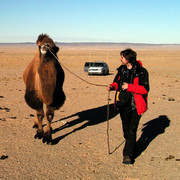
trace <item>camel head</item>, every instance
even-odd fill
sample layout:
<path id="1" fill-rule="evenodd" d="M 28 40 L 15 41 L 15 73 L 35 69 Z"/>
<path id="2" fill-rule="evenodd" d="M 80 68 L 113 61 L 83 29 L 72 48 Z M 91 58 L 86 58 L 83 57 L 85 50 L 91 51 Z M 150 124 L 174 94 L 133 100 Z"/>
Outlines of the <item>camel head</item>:
<path id="1" fill-rule="evenodd" d="M 49 56 L 47 55 L 51 53 L 49 51 L 53 52 L 55 54 L 59 51 L 59 47 L 57 47 L 51 38 L 46 34 L 40 34 L 38 37 L 38 38 L 36 42 L 37 46 L 38 44 L 40 56 L 45 56 L 43 57 Z"/>

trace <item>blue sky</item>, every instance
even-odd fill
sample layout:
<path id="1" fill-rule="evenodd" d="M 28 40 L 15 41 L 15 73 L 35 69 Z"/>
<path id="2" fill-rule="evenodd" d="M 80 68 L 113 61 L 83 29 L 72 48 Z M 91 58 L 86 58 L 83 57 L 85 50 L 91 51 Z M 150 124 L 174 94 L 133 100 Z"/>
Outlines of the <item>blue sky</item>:
<path id="1" fill-rule="evenodd" d="M 153 43 L 158 44 L 163 43 L 174 44 L 172 43 L 180 44 L 180 0 L 0 0 L 0 43 L 5 42 L 35 42 L 39 34 L 46 33 L 55 41 L 62 42 L 118 42 L 141 43 Z"/>

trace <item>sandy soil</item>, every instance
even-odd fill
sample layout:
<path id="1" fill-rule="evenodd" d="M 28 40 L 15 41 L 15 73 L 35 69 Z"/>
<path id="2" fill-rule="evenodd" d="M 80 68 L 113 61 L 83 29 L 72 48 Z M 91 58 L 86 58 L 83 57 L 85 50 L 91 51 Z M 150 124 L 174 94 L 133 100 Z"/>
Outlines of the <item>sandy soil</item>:
<path id="1" fill-rule="evenodd" d="M 25 68 L 34 56 L 37 50 L 35 45 L 27 46 L 0 46 L 0 179 L 70 179 L 117 179 L 128 180 L 132 179 L 149 180 L 163 179 L 172 180 L 180 180 L 180 111 L 180 47 L 132 47 L 138 53 L 138 57 L 149 72 L 150 78 L 149 109 L 143 116 L 140 122 L 137 136 L 137 144 L 139 151 L 139 155 L 136 159 L 134 165 L 126 165 L 122 164 L 122 151 L 124 143 L 120 118 L 113 107 L 114 92 L 110 92 L 110 118 L 109 122 L 110 126 L 110 148 L 111 154 L 108 154 L 107 141 L 107 123 L 106 119 L 107 111 L 107 102 L 108 94 L 105 87 L 92 86 L 80 80 L 65 70 L 65 76 L 64 90 L 66 94 L 66 101 L 64 105 L 60 110 L 55 112 L 55 116 L 52 124 L 53 132 L 53 145 L 42 144 L 42 140 L 34 139 L 35 131 L 32 127 L 35 111 L 29 108 L 24 100 L 24 93 L 25 87 L 22 78 L 22 74 Z M 91 83 L 108 84 L 112 82 L 116 73 L 116 69 L 120 63 L 119 51 L 127 47 L 77 47 L 62 47 L 58 54 L 60 62 L 73 72 Z M 103 60 L 110 66 L 110 75 L 106 76 L 88 76 L 85 72 L 83 68 L 85 61 Z"/>

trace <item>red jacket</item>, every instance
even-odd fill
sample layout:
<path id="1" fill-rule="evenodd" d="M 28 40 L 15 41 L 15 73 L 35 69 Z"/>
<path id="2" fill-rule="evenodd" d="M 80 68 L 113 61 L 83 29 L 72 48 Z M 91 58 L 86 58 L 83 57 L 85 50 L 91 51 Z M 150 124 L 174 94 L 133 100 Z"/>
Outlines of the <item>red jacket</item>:
<path id="1" fill-rule="evenodd" d="M 149 82 L 148 73 L 146 69 L 142 67 L 142 65 L 141 61 L 137 61 L 139 62 L 138 66 L 140 66 L 134 71 L 134 75 L 133 82 L 132 84 L 128 84 L 128 87 L 127 92 L 132 92 L 134 95 L 135 104 L 136 104 L 137 113 L 140 115 L 146 111 L 147 109 L 147 102 L 148 98 L 147 97 L 149 89 Z M 118 70 L 118 72 L 115 78 L 113 83 L 109 85 L 113 86 L 112 87 L 112 90 L 118 90 L 118 83 L 121 77 L 122 73 L 122 72 L 126 70 L 126 66 L 121 65 L 117 70 Z"/>

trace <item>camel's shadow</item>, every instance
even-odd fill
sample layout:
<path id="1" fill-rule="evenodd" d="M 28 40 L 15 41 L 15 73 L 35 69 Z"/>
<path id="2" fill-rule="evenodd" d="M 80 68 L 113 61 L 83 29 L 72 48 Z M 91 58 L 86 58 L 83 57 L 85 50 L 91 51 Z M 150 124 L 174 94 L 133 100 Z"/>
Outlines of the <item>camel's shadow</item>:
<path id="1" fill-rule="evenodd" d="M 73 120 L 68 122 L 64 125 L 52 130 L 53 135 L 54 134 L 63 129 L 72 127 L 83 122 L 85 122 L 85 123 L 76 128 L 70 132 L 62 136 L 60 136 L 52 140 L 52 144 L 56 144 L 62 139 L 71 134 L 73 134 L 72 133 L 87 127 L 88 126 L 96 125 L 103 122 L 107 121 L 107 105 L 103 106 L 78 112 L 72 115 L 66 117 L 52 123 L 55 123 L 59 121 L 65 120 L 72 117 L 76 117 L 77 115 L 77 118 Z M 110 104 L 109 107 L 109 120 L 115 117 L 118 113 L 114 108 L 114 104 Z"/>
<path id="2" fill-rule="evenodd" d="M 166 115 L 162 115 L 157 118 L 147 122 L 148 123 L 143 124 L 142 134 L 140 138 L 138 140 L 136 144 L 136 151 L 135 158 L 137 158 L 148 146 L 151 142 L 153 140 L 160 134 L 162 134 L 164 133 L 166 128 L 170 125 L 170 121 Z"/>

